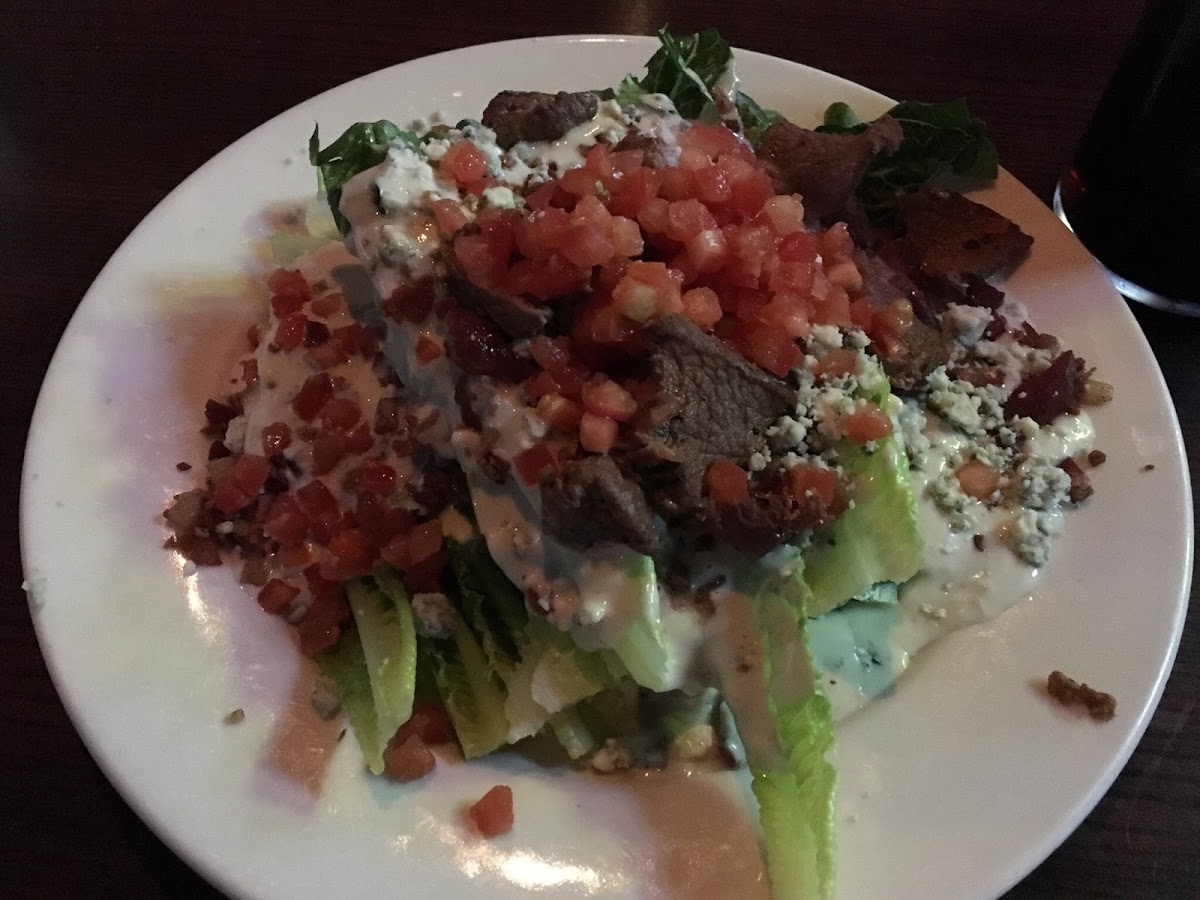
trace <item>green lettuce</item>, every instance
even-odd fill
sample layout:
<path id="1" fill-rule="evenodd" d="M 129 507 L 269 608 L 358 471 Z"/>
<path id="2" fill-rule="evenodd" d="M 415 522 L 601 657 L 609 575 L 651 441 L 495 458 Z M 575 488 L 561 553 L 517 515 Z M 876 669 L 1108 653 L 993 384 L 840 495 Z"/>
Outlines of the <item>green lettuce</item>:
<path id="1" fill-rule="evenodd" d="M 606 93 L 624 104 L 634 102 L 642 93 L 661 93 L 670 98 L 681 116 L 690 119 L 708 118 L 714 114 L 715 102 L 714 89 L 733 72 L 733 50 L 714 27 L 689 35 L 673 35 L 664 27 L 657 33 L 662 46 L 646 63 L 646 74 L 640 79 L 628 75 L 617 89 Z M 782 116 L 776 111 L 764 109 L 741 91 L 735 89 L 733 101 L 743 122 L 744 134 L 754 144 L 767 127 Z"/>
<path id="2" fill-rule="evenodd" d="M 751 773 L 751 788 L 758 802 L 766 867 L 776 900 L 828 900 L 833 894 L 836 864 L 835 788 L 837 775 L 827 756 L 833 745 L 833 725 L 830 704 L 822 694 L 808 654 L 804 622 L 803 579 L 758 567 L 754 571 L 740 573 L 735 580 L 737 602 L 745 602 L 758 639 L 756 657 L 762 661 L 757 669 L 721 672 L 725 698 L 737 723 Z M 745 634 L 741 627 L 735 624 L 730 635 Z"/>
<path id="3" fill-rule="evenodd" d="M 869 216 L 878 223 L 885 224 L 892 219 L 896 196 L 915 191 L 931 181 L 943 176 L 954 176 L 970 186 L 990 185 L 998 175 L 998 154 L 983 121 L 971 114 L 963 99 L 940 103 L 907 101 L 896 104 L 886 113 L 899 122 L 903 132 L 903 140 L 896 153 L 872 161 L 858 189 L 858 196 Z M 819 131 L 835 133 L 858 133 L 868 126 L 846 103 L 838 102 L 827 108 Z"/>
<path id="4" fill-rule="evenodd" d="M 354 176 L 383 162 L 391 145 L 398 143 L 407 145 L 415 149 L 419 144 L 420 138 L 411 132 L 404 131 L 390 121 L 381 120 L 374 122 L 360 122 L 351 126 L 336 140 L 324 149 L 320 147 L 319 128 L 315 126 L 309 141 L 308 151 L 310 164 L 317 168 L 319 190 L 325 194 L 333 219 L 344 237 L 350 230 L 350 224 L 341 213 L 339 207 L 343 186 Z"/>
<path id="5" fill-rule="evenodd" d="M 333 681 L 338 695 L 366 764 L 373 774 L 381 774 L 384 769 L 383 753 L 388 738 L 381 738 L 369 671 L 357 628 L 351 624 L 344 628 L 336 644 L 318 655 L 317 660 L 321 672 Z"/>

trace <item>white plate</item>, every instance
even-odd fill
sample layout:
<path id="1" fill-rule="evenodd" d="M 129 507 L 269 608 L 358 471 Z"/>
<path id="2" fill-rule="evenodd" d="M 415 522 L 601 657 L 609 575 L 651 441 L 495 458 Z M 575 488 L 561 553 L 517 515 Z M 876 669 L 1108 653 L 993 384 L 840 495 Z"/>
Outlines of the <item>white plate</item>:
<path id="1" fill-rule="evenodd" d="M 191 864 L 233 896 L 260 898 L 427 896 L 513 898 L 534 890 L 562 896 L 764 897 L 753 822 L 736 778 L 694 778 L 669 786 L 654 778 L 632 785 L 550 770 L 511 757 L 439 768 L 434 778 L 403 788 L 366 777 L 352 739 L 333 746 L 338 727 L 314 725 L 297 655 L 281 623 L 264 615 L 224 569 L 190 575 L 164 550 L 160 512 L 170 495 L 193 484 L 174 464 L 205 457 L 197 428 L 203 400 L 219 391 L 254 309 L 244 293 L 268 207 L 311 195 L 315 181 L 302 152 L 315 121 L 328 139 L 356 120 L 390 117 L 400 123 L 439 108 L 451 119 L 478 113 L 497 88 L 579 89 L 607 85 L 640 68 L 656 44 L 647 38 L 575 37 L 527 40 L 465 49 L 397 66 L 334 89 L 277 117 L 218 155 L 180 186 L 135 230 L 98 277 L 68 328 L 46 378 L 29 439 L 21 509 L 24 559 L 39 638 L 63 702 L 103 770 L 142 817 Z M 1095 473 L 1096 495 L 1072 520 L 1036 596 L 987 626 L 959 633 L 929 651 L 893 695 L 840 728 L 841 897 L 979 898 L 997 895 L 1034 867 L 1071 831 L 1111 783 L 1145 728 L 1169 671 L 1184 619 L 1192 544 L 1190 493 L 1178 426 L 1161 376 L 1134 319 L 1086 252 L 1037 199 L 1007 174 L 983 198 L 1035 235 L 1034 253 L 1007 288 L 1033 309 L 1039 326 L 1061 336 L 1116 384 L 1116 400 L 1094 415 L 1108 462 Z M 887 108 L 886 98 L 831 75 L 759 54 L 738 52 L 738 65 L 749 94 L 803 122 L 837 99 L 870 116 Z M 1047 703 L 1034 686 L 1054 667 L 1116 693 L 1117 717 L 1100 727 Z M 457 820 L 463 806 L 499 780 L 514 785 L 518 825 L 510 836 L 489 844 L 465 838 Z M 221 724 L 234 707 L 247 713 L 239 726 Z"/>

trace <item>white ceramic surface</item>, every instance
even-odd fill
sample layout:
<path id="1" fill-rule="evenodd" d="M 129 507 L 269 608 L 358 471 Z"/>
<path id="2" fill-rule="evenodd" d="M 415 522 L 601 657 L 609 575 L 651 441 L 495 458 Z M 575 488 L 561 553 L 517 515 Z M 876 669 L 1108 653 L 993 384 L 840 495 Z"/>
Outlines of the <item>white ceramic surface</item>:
<path id="1" fill-rule="evenodd" d="M 378 72 L 312 99 L 265 124 L 206 164 L 153 211 L 116 253 L 79 306 L 47 375 L 30 435 L 22 498 L 22 541 L 32 609 L 45 655 L 65 705 L 100 765 L 141 816 L 188 861 L 234 897 L 255 898 L 442 896 L 754 897 L 766 895 L 745 788 L 729 776 L 613 781 L 546 768 L 515 757 L 440 766 L 435 776 L 408 788 L 368 778 L 351 739 L 336 743 L 340 726 L 316 723 L 308 704 L 308 672 L 280 623 L 265 616 L 227 570 L 191 574 L 163 549 L 160 512 L 170 495 L 192 485 L 174 464 L 205 458 L 198 427 L 203 400 L 219 390 L 258 302 L 246 276 L 259 270 L 266 209 L 310 196 L 315 184 L 303 151 L 314 121 L 328 140 L 356 120 L 390 117 L 400 123 L 441 108 L 450 120 L 477 113 L 497 88 L 579 89 L 610 84 L 642 65 L 656 44 L 647 38 L 575 37 L 528 40 L 451 52 Z M 894 693 L 839 729 L 842 898 L 981 898 L 997 895 L 1036 865 L 1073 829 L 1112 781 L 1145 728 L 1169 672 L 1185 613 L 1192 544 L 1190 493 L 1178 427 L 1163 381 L 1138 326 L 1093 261 L 1043 204 L 1007 174 L 981 198 L 1020 223 L 1036 240 L 1033 254 L 1007 288 L 1031 307 L 1040 326 L 1060 336 L 1116 384 L 1116 400 L 1094 414 L 1107 463 L 1095 472 L 1096 495 L 1070 523 L 1036 596 L 987 626 L 961 632 L 928 651 Z M 871 116 L 887 108 L 886 98 L 828 74 L 757 54 L 738 52 L 744 87 L 762 103 L 808 122 L 835 99 Z M 1055 667 L 1116 694 L 1117 718 L 1098 726 L 1048 703 L 1035 686 Z M 513 834 L 490 844 L 464 836 L 461 808 L 500 780 L 515 788 L 517 824 Z M 239 726 L 221 723 L 234 707 L 247 713 Z"/>

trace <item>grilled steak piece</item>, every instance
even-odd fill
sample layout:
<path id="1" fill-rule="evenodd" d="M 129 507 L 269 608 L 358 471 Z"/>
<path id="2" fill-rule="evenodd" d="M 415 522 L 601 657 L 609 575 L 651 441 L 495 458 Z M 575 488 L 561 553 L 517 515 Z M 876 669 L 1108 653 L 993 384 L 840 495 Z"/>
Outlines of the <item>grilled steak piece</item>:
<path id="1" fill-rule="evenodd" d="M 852 198 L 869 165 L 876 157 L 889 155 L 897 150 L 903 138 L 900 124 L 886 114 L 858 134 L 823 133 L 802 128 L 786 120 L 775 122 L 764 133 L 757 154 L 767 167 L 778 193 L 798 193 L 803 196 L 806 218 L 810 221 L 824 221 L 837 216 Z"/>
<path id="2" fill-rule="evenodd" d="M 664 537 L 639 485 L 621 472 L 610 456 L 586 456 L 569 463 L 560 477 L 543 483 L 541 490 L 543 526 L 547 533 L 569 545 L 582 549 L 604 542 L 624 544 L 641 553 L 652 556 L 659 556 L 665 547 Z"/>
<path id="3" fill-rule="evenodd" d="M 521 141 L 536 142 L 558 140 L 574 127 L 595 117 L 598 107 L 598 98 L 591 92 L 572 93 L 560 92 L 553 94 L 529 91 L 506 91 L 496 95 L 484 110 L 481 120 L 484 125 L 496 132 L 498 144 L 506 150 Z"/>

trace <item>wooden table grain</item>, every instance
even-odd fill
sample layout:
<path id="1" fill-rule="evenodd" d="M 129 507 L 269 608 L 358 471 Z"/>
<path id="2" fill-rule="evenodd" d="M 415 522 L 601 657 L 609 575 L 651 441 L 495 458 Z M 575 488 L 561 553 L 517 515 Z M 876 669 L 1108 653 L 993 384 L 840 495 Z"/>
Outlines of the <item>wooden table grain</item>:
<path id="1" fill-rule="evenodd" d="M 117 246 L 145 214 L 198 165 L 251 128 L 309 96 L 372 70 L 449 48 L 528 35 L 591 32 L 651 33 L 665 21 L 679 31 L 715 25 L 736 45 L 812 64 L 899 98 L 944 99 L 963 95 L 992 128 L 1004 164 L 1046 201 L 1140 14 L 1140 4 L 1126 0 L 915 0 L 905 3 L 853 0 L 824 3 L 616 0 L 608 4 L 458 2 L 424 4 L 285 0 L 45 2 L 0 3 L 0 372 L 7 423 L 0 446 L 0 510 L 5 538 L 0 550 L 0 856 L 0 895 L 43 898 L 144 898 L 221 897 L 141 824 L 95 766 L 56 696 L 38 649 L 21 585 L 17 514 L 23 446 L 38 388 L 56 342 L 88 285 Z M 1200 686 L 1200 625 L 1188 625 L 1162 704 L 1123 774 L 1078 831 L 1009 895 L 1013 898 L 1189 898 L 1200 896 L 1200 719 L 1194 710 Z M 1135 311 L 1171 387 L 1192 462 L 1200 448 L 1200 323 L 1139 309 Z"/>

